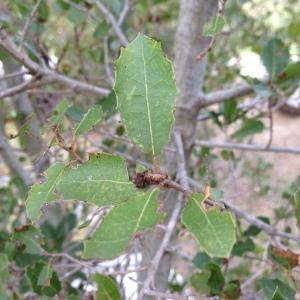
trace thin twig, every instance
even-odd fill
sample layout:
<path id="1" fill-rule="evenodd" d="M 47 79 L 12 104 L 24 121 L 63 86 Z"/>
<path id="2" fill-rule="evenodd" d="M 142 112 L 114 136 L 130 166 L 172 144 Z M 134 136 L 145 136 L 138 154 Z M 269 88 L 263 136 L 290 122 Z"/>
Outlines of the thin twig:
<path id="1" fill-rule="evenodd" d="M 70 88 L 75 92 L 80 91 L 100 96 L 107 95 L 110 93 L 110 90 L 76 80 L 66 76 L 58 73 L 46 67 L 43 67 L 33 61 L 23 52 L 19 50 L 17 46 L 7 35 L 4 30 L 0 30 L 0 46 L 12 56 L 16 60 L 26 67 L 32 75 L 43 78 L 43 83 L 49 83 L 56 82 Z"/>
<path id="2" fill-rule="evenodd" d="M 213 35 L 215 36 L 212 36 L 210 42 L 208 46 L 198 54 L 196 58 L 197 60 L 201 60 L 207 53 L 211 51 L 216 40 L 217 35 Z M 217 16 L 219 17 L 223 17 L 224 12 L 224 8 L 227 0 L 219 0 L 218 3 L 219 9 L 218 7 L 218 12 Z"/>
<path id="3" fill-rule="evenodd" d="M 32 22 L 34 17 L 37 12 L 40 5 L 43 0 L 38 0 L 32 10 L 25 24 L 21 38 L 19 49 L 21 52 L 24 44 L 24 43 L 27 32 Z"/>
<path id="4" fill-rule="evenodd" d="M 104 63 L 107 76 L 111 85 L 114 85 L 114 78 L 110 67 L 109 56 L 108 39 L 107 37 L 104 37 L 103 41 L 104 59 Z"/>
<path id="5" fill-rule="evenodd" d="M 187 296 L 182 296 L 174 294 L 166 293 L 153 290 L 147 289 L 149 290 L 145 290 L 145 294 L 147 295 L 156 297 L 157 300 L 157 298 L 168 299 L 184 300 L 188 300 L 190 298 Z"/>
<path id="6" fill-rule="evenodd" d="M 130 8 L 131 2 L 130 0 L 125 0 L 124 3 L 124 5 L 119 17 L 118 22 L 117 22 L 119 26 L 121 26 L 125 19 L 127 14 L 128 14 Z"/>
<path id="7" fill-rule="evenodd" d="M 300 154 L 300 148 L 275 147 L 275 146 L 269 148 L 265 148 L 267 147 L 263 145 L 249 144 L 243 144 L 229 143 L 225 143 L 213 142 L 205 140 L 196 140 L 194 143 L 195 146 L 198 146 L 210 148 L 217 148 L 233 150 L 249 151 L 256 152 L 270 152 L 277 153 L 296 154 Z"/>
<path id="8" fill-rule="evenodd" d="M 107 22 L 111 24 L 116 34 L 120 41 L 123 46 L 127 46 L 129 42 L 128 41 L 128 40 L 122 31 L 118 23 L 113 15 L 103 3 L 99 0 L 94 0 L 94 2 L 99 10 L 104 14 L 107 20 Z"/>
<path id="9" fill-rule="evenodd" d="M 89 82 L 89 78 L 87 73 L 85 69 L 84 61 L 83 60 L 82 53 L 80 45 L 80 39 L 82 31 L 80 33 L 77 28 L 78 27 L 74 27 L 74 33 L 75 47 L 77 55 L 79 62 L 80 72 L 83 76 L 86 82 Z"/>
<path id="10" fill-rule="evenodd" d="M 37 82 L 36 78 L 34 77 L 31 78 L 31 79 L 20 84 L 9 88 L 3 89 L 5 90 L 0 91 L 0 99 L 2 99 L 6 97 L 15 95 L 23 92 L 31 88 L 33 83 Z"/>
<path id="11" fill-rule="evenodd" d="M 273 118 L 272 103 L 270 98 L 268 101 L 268 110 L 269 126 L 269 138 L 268 142 L 266 146 L 266 149 L 270 149 L 273 139 Z"/>
<path id="12" fill-rule="evenodd" d="M 77 153 L 75 149 L 75 145 L 73 144 L 70 145 L 72 146 L 67 146 L 64 141 L 64 140 L 59 131 L 59 127 L 56 125 L 52 126 L 52 128 L 56 141 L 57 145 L 61 148 L 68 152 L 69 152 L 73 159 L 81 163 L 85 162 L 84 161 Z"/>
<path id="13" fill-rule="evenodd" d="M 22 76 L 26 74 L 28 74 L 28 72 L 26 71 L 19 71 L 17 72 L 16 72 L 2 76 L 0 77 L 0 81 L 3 80 L 10 79 L 15 77 Z"/>

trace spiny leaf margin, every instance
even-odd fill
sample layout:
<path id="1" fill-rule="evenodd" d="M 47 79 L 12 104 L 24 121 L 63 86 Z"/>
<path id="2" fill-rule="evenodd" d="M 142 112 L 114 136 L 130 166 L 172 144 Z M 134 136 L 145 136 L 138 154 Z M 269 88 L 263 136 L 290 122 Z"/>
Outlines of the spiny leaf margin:
<path id="1" fill-rule="evenodd" d="M 163 54 L 160 43 L 146 36 L 139 34 L 127 47 L 121 49 L 121 54 L 116 63 L 116 78 L 114 88 L 117 100 L 117 108 L 121 115 L 122 120 L 126 128 L 128 135 L 146 154 L 152 154 L 153 158 L 158 155 L 169 140 L 171 128 L 174 121 L 174 115 L 175 99 L 177 92 L 172 64 Z"/>

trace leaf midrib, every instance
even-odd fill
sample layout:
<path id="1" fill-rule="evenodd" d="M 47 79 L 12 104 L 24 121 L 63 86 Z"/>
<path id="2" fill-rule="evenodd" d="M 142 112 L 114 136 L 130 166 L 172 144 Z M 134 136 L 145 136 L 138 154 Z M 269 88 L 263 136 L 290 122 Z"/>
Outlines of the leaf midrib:
<path id="1" fill-rule="evenodd" d="M 153 157 L 155 156 L 154 143 L 152 127 L 151 118 L 151 113 L 149 105 L 149 98 L 148 91 L 147 76 L 146 63 L 144 53 L 144 46 L 141 40 L 142 50 L 142 55 L 144 71 L 144 76 L 145 92 L 146 104 L 147 108 L 147 112 L 149 127 L 151 143 L 152 153 Z"/>
<path id="2" fill-rule="evenodd" d="M 197 201 L 193 198 L 192 198 L 195 203 L 197 206 L 201 211 L 204 215 L 205 219 L 206 219 L 209 226 L 210 227 L 213 234 L 216 240 L 219 245 L 220 248 L 223 249 L 224 249 L 224 248 L 221 241 L 219 239 L 218 235 L 215 233 L 213 224 L 210 221 L 206 213 L 203 208 L 202 209 L 201 202 L 199 205 L 198 201 Z"/>

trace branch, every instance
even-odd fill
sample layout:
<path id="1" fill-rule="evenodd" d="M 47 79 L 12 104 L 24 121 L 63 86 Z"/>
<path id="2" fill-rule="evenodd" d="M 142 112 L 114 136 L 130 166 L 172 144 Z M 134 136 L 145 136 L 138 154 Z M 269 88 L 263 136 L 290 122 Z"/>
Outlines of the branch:
<path id="1" fill-rule="evenodd" d="M 109 60 L 109 53 L 108 44 L 108 40 L 107 35 L 105 38 L 104 36 L 103 42 L 104 56 L 104 60 L 105 70 L 108 78 L 112 86 L 114 85 L 114 78 L 110 67 Z"/>
<path id="2" fill-rule="evenodd" d="M 36 78 L 34 76 L 33 78 L 26 82 L 24 82 L 20 84 L 13 87 L 8 88 L 1 91 L 0 92 L 0 99 L 10 96 L 12 96 L 25 91 L 26 90 L 30 89 L 32 86 L 32 82 L 33 84 L 36 80 Z"/>
<path id="3" fill-rule="evenodd" d="M 27 71 L 19 71 L 17 72 L 16 72 L 2 76 L 0 77 L 0 81 L 3 80 L 10 79 L 15 77 L 22 76 L 28 73 Z"/>
<path id="4" fill-rule="evenodd" d="M 112 14 L 103 3 L 99 0 L 94 0 L 94 2 L 98 8 L 105 16 L 107 20 L 107 22 L 111 24 L 116 34 L 120 41 L 123 46 L 127 46 L 129 42 L 128 41 L 128 40 L 122 31 L 118 23 L 115 18 Z"/>
<path id="5" fill-rule="evenodd" d="M 13 149 L 9 143 L 8 142 L 1 129 L 0 132 L 0 153 L 8 168 L 10 169 L 11 173 L 12 173 L 20 177 L 28 187 L 29 186 L 34 182 L 31 178 L 30 173 L 26 170 L 24 169 L 18 158 L 15 154 Z"/>
<path id="6" fill-rule="evenodd" d="M 32 22 L 34 17 L 37 12 L 40 5 L 42 1 L 43 0 L 38 0 L 33 8 L 33 9 L 30 14 L 25 24 L 23 31 L 19 48 L 20 52 L 22 50 L 24 43 L 27 32 Z"/>
<path id="7" fill-rule="evenodd" d="M 243 219 L 249 223 L 256 226 L 267 233 L 268 235 L 273 236 L 278 236 L 286 239 L 290 239 L 300 243 L 300 237 L 294 236 L 290 234 L 277 230 L 274 226 L 269 225 L 263 222 L 259 219 L 245 212 L 231 203 L 224 200 L 220 202 L 222 202 L 238 217 Z M 150 164 L 141 160 L 138 160 L 125 153 L 117 152 L 116 154 L 131 162 L 141 164 L 150 169 L 153 167 Z M 174 190 L 180 191 L 184 194 L 189 194 L 194 192 L 189 189 L 184 188 L 176 182 L 167 179 L 161 186 L 163 187 L 170 181 L 171 183 L 170 187 L 176 189 Z M 200 192 L 203 190 L 199 183 L 192 179 L 193 178 L 187 177 L 188 181 L 194 188 Z M 105 151 L 109 151 L 109 147 L 104 147 Z M 100 147 L 103 148 L 103 146 Z M 267 150 L 270 151 L 270 149 Z"/>
<path id="8" fill-rule="evenodd" d="M 223 91 L 218 91 L 206 94 L 205 96 L 205 100 L 206 101 L 201 104 L 201 108 L 213 105 L 239 97 L 247 95 L 253 92 L 253 88 L 251 85 L 247 84 L 243 84 L 237 85 L 237 86 L 222 90 Z"/>
<path id="9" fill-rule="evenodd" d="M 125 19 L 127 14 L 128 14 L 130 8 L 131 2 L 131 0 L 125 0 L 124 3 L 124 5 L 119 17 L 118 21 L 118 25 L 121 26 Z"/>
<path id="10" fill-rule="evenodd" d="M 225 200 L 220 200 L 220 202 L 224 203 L 224 205 L 230 209 L 235 215 L 235 216 L 243 219 L 249 223 L 249 224 L 254 225 L 267 233 L 270 237 L 278 236 L 283 238 L 292 240 L 300 244 L 300 236 L 295 236 L 291 234 L 284 232 L 279 231 L 277 228 L 262 221 L 254 216 L 251 215 L 245 212 L 239 208 L 237 207 L 229 201 Z M 194 180 L 190 178 L 189 179 L 189 183 L 195 188 L 198 190 L 202 190 L 202 188 L 199 183 Z"/>
<path id="11" fill-rule="evenodd" d="M 155 255 L 152 260 L 151 264 L 139 296 L 139 299 L 142 299 L 145 292 L 149 290 L 149 288 L 153 286 L 155 274 L 160 264 L 162 258 L 167 248 L 172 236 L 175 229 L 184 203 L 183 200 L 183 194 L 179 193 L 176 203 L 174 207 L 167 225 L 166 224 L 165 232 L 164 236 L 157 250 Z M 184 188 L 188 188 L 188 184 L 186 166 L 183 144 L 181 135 L 179 132 L 175 132 L 174 135 L 175 143 L 177 148 L 178 154 L 178 176 L 181 176 L 180 181 Z"/>
<path id="12" fill-rule="evenodd" d="M 223 149 L 247 151 L 258 152 L 268 152 L 279 153 L 296 154 L 300 154 L 300 148 L 296 148 L 276 147 L 267 147 L 263 145 L 247 144 L 225 143 L 212 142 L 204 140 L 199 140 L 194 142 L 194 145 L 199 146 L 211 148 L 219 148 Z"/>
<path id="13" fill-rule="evenodd" d="M 0 47 L 7 51 L 10 55 L 29 70 L 32 75 L 38 77 L 36 78 L 42 77 L 47 80 L 48 83 L 56 82 L 70 88 L 75 92 L 85 92 L 93 94 L 99 96 L 108 95 L 110 91 L 108 89 L 95 86 L 91 84 L 85 83 L 79 81 L 60 74 L 48 68 L 41 66 L 34 62 L 24 53 L 20 51 L 15 43 L 8 37 L 3 29 L 0 33 Z"/>
<path id="14" fill-rule="evenodd" d="M 172 299 L 183 300 L 187 300 L 190 298 L 187 296 L 182 296 L 174 294 L 166 293 L 153 290 L 145 290 L 145 294 L 146 294 L 150 296 L 156 297 L 156 299 Z"/>
<path id="15" fill-rule="evenodd" d="M 249 223 L 256 226 L 257 227 L 264 231 L 270 236 L 278 236 L 283 238 L 292 240 L 300 244 L 300 236 L 295 236 L 291 234 L 284 232 L 279 231 L 277 228 L 264 222 L 257 218 L 249 214 L 238 208 L 228 201 L 224 200 L 221 200 L 236 216 L 245 220 Z"/>

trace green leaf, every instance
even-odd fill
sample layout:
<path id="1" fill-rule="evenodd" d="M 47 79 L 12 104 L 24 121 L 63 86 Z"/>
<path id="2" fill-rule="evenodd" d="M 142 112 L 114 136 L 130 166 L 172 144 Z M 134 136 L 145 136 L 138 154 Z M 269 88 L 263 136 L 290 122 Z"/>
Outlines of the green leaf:
<path id="1" fill-rule="evenodd" d="M 230 212 L 226 211 L 221 211 L 217 208 L 211 208 L 207 210 L 203 207 L 204 195 L 198 194 L 193 196 L 189 199 L 188 203 L 184 209 L 182 215 L 182 222 L 185 226 L 195 237 L 198 241 L 200 245 L 208 255 L 218 257 L 229 257 L 233 246 L 236 240 L 235 231 L 235 223 Z"/>
<path id="2" fill-rule="evenodd" d="M 284 69 L 288 64 L 289 60 L 289 51 L 288 49 L 281 40 L 275 38 L 270 40 L 264 48 L 263 52 L 262 57 L 263 62 L 269 74 L 271 80 L 274 80 Z"/>
<path id="3" fill-rule="evenodd" d="M 216 16 L 207 22 L 203 27 L 203 36 L 213 36 L 221 32 L 222 32 L 223 29 L 226 23 L 225 20 L 226 19 L 222 16 Z"/>
<path id="4" fill-rule="evenodd" d="M 278 78 L 278 83 L 291 80 L 300 80 L 300 61 L 297 61 L 299 62 L 289 64 L 279 75 Z"/>
<path id="5" fill-rule="evenodd" d="M 9 278 L 9 270 L 8 268 L 9 262 L 6 254 L 2 253 L 0 253 L 0 275 L 2 280 L 1 281 L 4 279 Z"/>
<path id="6" fill-rule="evenodd" d="M 8 297 L 6 291 L 5 282 L 10 278 L 8 265 L 9 267 L 9 262 L 6 254 L 0 253 L 0 274 L 1 278 L 0 285 L 0 299 L 6 300 Z"/>
<path id="7" fill-rule="evenodd" d="M 101 42 L 102 40 L 107 34 L 110 28 L 107 23 L 108 22 L 103 21 L 99 23 L 95 29 L 93 35 L 93 37 L 100 40 Z"/>
<path id="8" fill-rule="evenodd" d="M 53 271 L 50 266 L 51 265 L 47 264 L 42 269 L 39 275 L 37 284 L 40 285 L 48 285 L 53 273 Z"/>
<path id="9" fill-rule="evenodd" d="M 61 123 L 66 112 L 69 107 L 68 101 L 69 100 L 65 99 L 59 103 L 56 107 L 52 114 L 52 116 L 49 121 L 47 128 L 49 128 L 54 125 L 57 125 Z"/>
<path id="10" fill-rule="evenodd" d="M 112 209 L 104 219 L 103 223 L 95 233 L 92 238 L 84 243 L 84 257 L 88 258 L 95 257 L 103 259 L 112 258 L 120 254 L 127 249 L 128 244 L 134 235 L 147 229 L 154 227 L 162 217 L 157 212 L 157 201 L 156 201 L 158 190 L 155 189 L 150 192 L 141 193 L 124 203 Z"/>
<path id="11" fill-rule="evenodd" d="M 34 223 L 38 219 L 41 213 L 40 210 L 42 204 L 50 202 L 56 199 L 55 189 L 63 174 L 66 167 L 60 163 L 50 167 L 45 173 L 47 178 L 47 182 L 40 184 L 34 184 L 29 192 L 28 197 L 25 203 L 27 215 Z"/>
<path id="12" fill-rule="evenodd" d="M 245 235 L 243 236 L 257 236 L 262 230 L 258 227 L 254 225 L 250 225 L 247 229 L 243 234 Z M 260 220 L 267 224 L 270 224 L 270 222 L 269 218 L 262 216 L 258 216 L 260 217 L 256 217 Z"/>
<path id="13" fill-rule="evenodd" d="M 260 282 L 263 290 L 264 296 L 265 296 L 267 300 L 294 300 L 295 298 L 295 291 L 287 284 L 283 282 L 278 279 L 273 279 L 263 278 Z"/>
<path id="14" fill-rule="evenodd" d="M 77 122 L 81 121 L 82 117 L 83 119 L 84 113 L 79 107 L 78 107 L 74 105 L 69 107 L 68 108 L 66 111 L 65 115 L 71 118 L 75 121 Z"/>
<path id="15" fill-rule="evenodd" d="M 199 294 L 214 295 L 220 295 L 225 283 L 224 277 L 221 269 L 219 265 L 213 262 L 209 262 L 211 263 L 206 264 L 205 268 L 202 271 L 195 274 L 191 277 L 191 283 L 193 287 Z"/>
<path id="16" fill-rule="evenodd" d="M 70 199 L 89 202 L 99 206 L 110 205 L 114 205 L 127 200 L 136 193 L 136 189 L 133 183 L 129 180 L 125 163 L 123 159 L 119 157 L 109 154 L 103 153 L 101 154 L 92 154 L 87 162 L 77 167 L 72 167 L 66 168 L 60 181 L 58 182 L 57 189 L 62 195 L 64 199 Z"/>
<path id="17" fill-rule="evenodd" d="M 102 120 L 103 116 L 103 114 L 101 106 L 97 105 L 95 105 L 88 110 L 88 111 L 83 117 L 77 126 L 74 134 L 77 135 L 83 134 L 90 130 L 91 129 L 98 123 Z"/>
<path id="18" fill-rule="evenodd" d="M 25 248 L 24 252 L 26 253 L 33 254 L 40 254 L 44 250 L 43 249 L 40 245 L 42 239 L 41 236 L 40 232 L 34 227 L 30 225 L 30 226 L 23 231 L 15 232 L 13 236 L 14 240 L 25 245 Z"/>
<path id="19" fill-rule="evenodd" d="M 240 129 L 239 129 L 234 133 L 232 134 L 232 138 L 235 138 L 240 140 L 246 137 L 257 133 L 261 133 L 263 131 L 264 127 L 263 122 L 259 120 L 255 119 L 246 119 L 243 123 Z"/>
<path id="20" fill-rule="evenodd" d="M 117 97 L 117 106 L 128 133 L 128 135 L 136 144 L 142 148 L 145 153 L 157 156 L 168 142 L 171 128 L 174 118 L 173 112 L 175 103 L 175 98 L 177 93 L 174 78 L 171 62 L 163 55 L 160 44 L 147 36 L 139 35 L 136 39 L 130 43 L 126 49 L 122 49 L 120 57 L 116 63 L 116 80 L 114 89 Z"/>
<path id="21" fill-rule="evenodd" d="M 296 40 L 299 35 L 300 37 L 300 24 L 299 20 L 294 20 L 289 24 L 288 29 L 288 34 L 290 38 Z"/>
<path id="22" fill-rule="evenodd" d="M 192 261 L 195 266 L 200 269 L 204 269 L 208 263 L 213 262 L 217 264 L 221 264 L 225 261 L 221 258 L 212 258 L 209 256 L 204 252 L 199 252 L 193 259 Z"/>
<path id="23" fill-rule="evenodd" d="M 235 120 L 235 119 L 237 115 L 237 101 L 235 100 L 229 100 L 231 101 L 227 101 L 223 102 L 224 117 L 228 124 L 229 123 L 230 123 Z"/>
<path id="24" fill-rule="evenodd" d="M 240 299 L 241 294 L 241 290 L 239 281 L 231 281 L 227 283 L 226 284 L 223 290 L 223 293 L 227 300 L 228 299 Z"/>
<path id="25" fill-rule="evenodd" d="M 300 230 L 300 187 L 299 187 L 294 196 L 294 200 L 295 210 L 297 222 L 298 229 Z"/>
<path id="26" fill-rule="evenodd" d="M 95 274 L 92 279 L 97 283 L 98 287 L 97 296 L 96 300 L 117 300 L 121 299 L 121 295 L 118 288 L 117 284 L 113 278 L 99 274 Z"/>
<path id="27" fill-rule="evenodd" d="M 102 108 L 105 118 L 111 117 L 116 111 L 117 102 L 116 97 L 115 91 L 112 90 L 109 95 L 97 102 L 97 105 L 100 105 Z"/>
<path id="28" fill-rule="evenodd" d="M 49 8 L 47 2 L 44 1 L 43 0 L 39 6 L 38 11 L 38 18 L 37 18 L 39 23 L 42 23 L 47 21 L 49 17 Z"/>
<path id="29" fill-rule="evenodd" d="M 232 250 L 232 251 L 231 255 L 236 256 L 241 256 L 245 253 L 250 251 L 254 251 L 255 249 L 255 245 L 252 239 L 248 238 L 244 241 L 237 241 Z"/>
<path id="30" fill-rule="evenodd" d="M 48 280 L 43 283 L 45 284 L 39 284 L 40 278 L 44 279 L 46 274 L 45 273 L 46 271 L 48 275 L 48 271 L 44 268 L 48 268 L 46 264 L 42 262 L 39 262 L 29 266 L 26 269 L 26 274 L 30 281 L 33 291 L 39 295 L 44 295 L 50 297 L 52 297 L 58 293 L 61 289 L 61 285 L 57 276 L 56 272 L 52 271 L 51 272 L 51 277 L 46 279 Z"/>
<path id="31" fill-rule="evenodd" d="M 197 293 L 206 295 L 210 294 L 210 288 L 208 284 L 208 281 L 211 275 L 211 272 L 208 270 L 204 270 L 204 271 L 193 274 L 190 280 L 191 282 L 192 287 L 194 288 Z"/>

